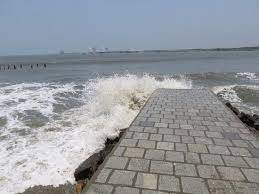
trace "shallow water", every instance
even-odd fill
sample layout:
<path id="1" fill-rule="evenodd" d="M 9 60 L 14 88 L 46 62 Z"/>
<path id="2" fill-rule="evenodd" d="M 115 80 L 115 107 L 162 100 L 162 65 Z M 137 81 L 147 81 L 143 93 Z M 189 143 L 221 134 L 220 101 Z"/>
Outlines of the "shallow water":
<path id="1" fill-rule="evenodd" d="M 58 185 L 68 182 L 73 183 L 74 179 L 73 174 L 75 168 L 85 159 L 98 150 L 102 148 L 106 138 L 115 136 L 119 133 L 119 129 L 127 127 L 139 111 L 139 104 L 143 105 L 150 94 L 157 88 L 195 88 L 208 87 L 224 99 L 230 101 L 243 110 L 252 113 L 259 113 L 259 51 L 239 52 L 241 51 L 229 52 L 196 51 L 194 52 L 152 53 L 115 54 L 92 56 L 81 55 L 0 57 L 0 64 L 24 64 L 22 69 L 0 71 L 0 181 L 0 189 L 2 193 L 12 193 L 23 192 L 26 188 L 36 185 Z M 28 63 L 48 63 L 47 69 L 40 65 L 31 69 Z M 117 59 L 124 62 L 116 62 Z"/>

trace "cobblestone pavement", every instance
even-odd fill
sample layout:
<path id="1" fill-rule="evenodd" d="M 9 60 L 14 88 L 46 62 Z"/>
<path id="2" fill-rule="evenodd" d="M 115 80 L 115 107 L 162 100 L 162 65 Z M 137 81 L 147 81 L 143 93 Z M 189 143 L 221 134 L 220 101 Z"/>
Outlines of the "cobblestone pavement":
<path id="1" fill-rule="evenodd" d="M 232 112 L 223 105 L 211 91 L 205 90 L 181 90 L 159 89 L 154 92 L 150 98 L 117 146 L 101 168 L 92 179 L 90 184 L 87 188 L 86 194 L 107 194 L 111 193 L 120 194 L 151 194 L 192 193 L 202 194 L 213 193 L 259 193 L 259 141 L 255 137 Z"/>

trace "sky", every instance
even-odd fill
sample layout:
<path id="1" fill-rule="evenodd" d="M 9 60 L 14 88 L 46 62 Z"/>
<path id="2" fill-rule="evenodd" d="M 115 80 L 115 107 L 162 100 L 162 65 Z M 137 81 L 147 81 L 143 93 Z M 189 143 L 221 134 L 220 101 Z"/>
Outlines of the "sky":
<path id="1" fill-rule="evenodd" d="M 0 55 L 33 54 L 39 54 L 58 53 L 61 49 L 67 52 L 73 52 L 88 51 L 89 47 L 103 48 L 107 47 L 112 50 L 137 49 L 141 50 L 146 49 L 175 49 L 198 48 L 232 47 L 251 46 L 259 45 L 259 0 L 74 0 L 0 0 Z"/>

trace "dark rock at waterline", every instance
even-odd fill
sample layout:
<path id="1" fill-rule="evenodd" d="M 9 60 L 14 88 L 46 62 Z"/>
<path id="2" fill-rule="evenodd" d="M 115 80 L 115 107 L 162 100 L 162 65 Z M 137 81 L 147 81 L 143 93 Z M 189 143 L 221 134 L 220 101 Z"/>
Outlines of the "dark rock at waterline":
<path id="1" fill-rule="evenodd" d="M 82 180 L 89 179 L 93 176 L 94 173 L 103 162 L 104 161 L 106 156 L 111 152 L 113 148 L 120 139 L 123 134 L 125 130 L 126 129 L 122 129 L 118 137 L 111 139 L 108 138 L 105 143 L 105 148 L 97 153 L 96 153 L 91 156 L 86 160 L 80 164 L 78 168 L 75 170 L 74 175 L 76 181 Z"/>
<path id="2" fill-rule="evenodd" d="M 237 108 L 232 106 L 230 102 L 226 102 L 225 105 L 237 115 L 242 122 L 251 127 L 257 130 L 259 130 L 259 115 L 254 114 L 252 117 L 250 114 L 247 114 L 243 112 L 240 113 L 240 112 Z"/>

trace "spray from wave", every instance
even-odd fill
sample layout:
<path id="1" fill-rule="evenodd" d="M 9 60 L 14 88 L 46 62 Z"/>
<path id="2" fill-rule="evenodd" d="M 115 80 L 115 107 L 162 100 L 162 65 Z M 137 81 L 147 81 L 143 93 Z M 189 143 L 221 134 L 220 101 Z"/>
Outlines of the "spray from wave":
<path id="1" fill-rule="evenodd" d="M 37 185 L 52 185 L 56 186 L 69 182 L 73 183 L 74 179 L 73 174 L 74 170 L 79 164 L 93 153 L 102 148 L 107 137 L 113 137 L 118 135 L 120 129 L 128 127 L 142 106 L 153 91 L 158 88 L 173 88 L 184 89 L 192 87 L 192 83 L 184 78 L 176 79 L 164 77 L 158 80 L 154 76 L 146 75 L 139 77 L 135 75 L 129 74 L 124 76 L 115 75 L 107 78 L 99 78 L 92 80 L 85 84 L 74 84 L 38 83 L 8 85 L 0 88 L 0 99 L 1 117 L 5 122 L 0 123 L 1 127 L 0 136 L 1 155 L 0 164 L 0 189 L 3 194 L 8 193 L 16 193 L 24 191 L 26 188 Z M 23 130 L 22 134 L 17 132 Z"/>

